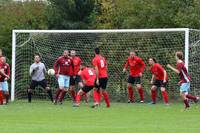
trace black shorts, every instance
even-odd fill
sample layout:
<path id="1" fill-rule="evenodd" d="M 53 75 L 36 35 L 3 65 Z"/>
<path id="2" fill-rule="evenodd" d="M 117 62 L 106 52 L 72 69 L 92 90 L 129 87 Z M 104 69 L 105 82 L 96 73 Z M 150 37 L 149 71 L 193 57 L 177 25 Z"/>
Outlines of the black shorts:
<path id="1" fill-rule="evenodd" d="M 86 93 L 87 93 L 92 90 L 94 86 L 85 86 L 81 89 Z"/>
<path id="2" fill-rule="evenodd" d="M 128 83 L 135 84 L 141 84 L 141 80 L 140 77 L 133 77 L 129 75 L 128 79 Z"/>
<path id="3" fill-rule="evenodd" d="M 156 81 L 152 84 L 155 85 L 157 87 L 166 87 L 168 82 L 168 81 L 164 83 L 163 84 L 163 80 L 154 80 Z"/>
<path id="4" fill-rule="evenodd" d="M 46 89 L 47 85 L 47 81 L 45 79 L 41 81 L 36 81 L 32 80 L 30 85 L 30 89 L 35 89 L 35 87 L 40 86 L 44 89 Z"/>
<path id="5" fill-rule="evenodd" d="M 76 75 L 74 79 L 74 76 L 70 76 L 70 85 L 75 85 L 75 83 L 83 82 L 82 81 L 82 80 L 80 76 L 81 75 Z"/>
<path id="6" fill-rule="evenodd" d="M 96 84 L 96 80 L 95 83 L 95 88 L 99 88 L 97 89 L 101 88 L 105 90 L 107 86 L 107 84 L 108 78 L 99 78 L 99 85 Z"/>

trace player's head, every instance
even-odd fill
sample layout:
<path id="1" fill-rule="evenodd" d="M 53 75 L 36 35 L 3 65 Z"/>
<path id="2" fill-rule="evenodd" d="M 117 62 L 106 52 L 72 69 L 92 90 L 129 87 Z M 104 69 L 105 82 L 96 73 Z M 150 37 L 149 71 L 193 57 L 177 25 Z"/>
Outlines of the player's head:
<path id="1" fill-rule="evenodd" d="M 175 55 L 176 60 L 183 60 L 183 52 L 179 51 L 177 51 Z"/>
<path id="2" fill-rule="evenodd" d="M 70 54 L 72 57 L 76 56 L 76 51 L 75 50 L 72 50 L 71 49 Z"/>
<path id="3" fill-rule="evenodd" d="M 34 61 L 37 63 L 41 62 L 40 61 L 40 55 L 35 55 L 34 57 Z"/>
<path id="4" fill-rule="evenodd" d="M 5 64 L 6 62 L 6 57 L 2 56 L 0 59 L 2 64 Z"/>
<path id="5" fill-rule="evenodd" d="M 69 51 L 68 50 L 64 50 L 63 55 L 64 57 L 68 57 L 69 55 Z"/>
<path id="6" fill-rule="evenodd" d="M 153 64 L 157 63 L 156 59 L 154 58 L 149 58 L 149 62 L 148 60 L 150 66 L 155 65 Z"/>
<path id="7" fill-rule="evenodd" d="M 136 55 L 134 50 L 131 50 L 130 53 L 130 57 L 132 58 L 136 57 L 134 56 Z"/>
<path id="8" fill-rule="evenodd" d="M 95 54 L 100 54 L 100 49 L 99 48 L 95 48 L 94 50 Z"/>

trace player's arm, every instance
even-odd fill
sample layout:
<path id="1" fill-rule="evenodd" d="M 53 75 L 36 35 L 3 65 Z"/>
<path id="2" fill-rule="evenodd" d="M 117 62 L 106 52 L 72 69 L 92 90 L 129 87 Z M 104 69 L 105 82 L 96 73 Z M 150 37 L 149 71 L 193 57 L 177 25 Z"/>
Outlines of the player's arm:
<path id="1" fill-rule="evenodd" d="M 54 68 L 56 77 L 58 78 L 59 70 L 59 59 L 61 58 L 58 58 L 54 64 Z"/>
<path id="2" fill-rule="evenodd" d="M 32 76 L 34 74 L 35 70 L 31 64 L 29 72 L 30 76 Z"/>
<path id="3" fill-rule="evenodd" d="M 128 60 L 129 59 L 127 59 L 124 65 L 123 72 L 127 72 L 126 71 L 129 65 Z"/>
<path id="4" fill-rule="evenodd" d="M 8 64 L 7 67 L 6 73 L 7 77 L 4 79 L 7 80 L 10 78 L 10 66 Z"/>
<path id="5" fill-rule="evenodd" d="M 152 73 L 151 84 L 153 84 L 155 80 L 155 75 L 153 74 Z"/>
<path id="6" fill-rule="evenodd" d="M 166 82 L 167 74 L 166 70 L 164 70 L 164 82 L 163 80 L 164 84 Z"/>
<path id="7" fill-rule="evenodd" d="M 166 66 L 173 71 L 178 74 L 180 73 L 180 71 L 169 64 Z"/>
<path id="8" fill-rule="evenodd" d="M 142 76 L 142 74 L 144 71 L 146 66 L 143 60 L 141 59 L 138 60 L 141 67 L 140 68 L 140 76 Z"/>
<path id="9" fill-rule="evenodd" d="M 44 76 L 47 72 L 45 65 L 43 63 L 43 68 L 44 66 L 43 70 Z"/>
<path id="10" fill-rule="evenodd" d="M 158 67 L 159 71 L 163 72 L 164 76 L 164 78 L 163 82 L 165 83 L 167 79 L 166 80 L 167 76 L 167 73 L 165 69 L 160 65 L 158 65 Z"/>
<path id="11" fill-rule="evenodd" d="M 97 65 L 95 66 L 96 78 L 96 83 L 99 84 L 99 71 Z"/>
<path id="12" fill-rule="evenodd" d="M 4 72 L 4 69 L 0 69 L 0 73 L 3 77 L 4 76 L 8 78 L 8 74 L 7 76 Z"/>

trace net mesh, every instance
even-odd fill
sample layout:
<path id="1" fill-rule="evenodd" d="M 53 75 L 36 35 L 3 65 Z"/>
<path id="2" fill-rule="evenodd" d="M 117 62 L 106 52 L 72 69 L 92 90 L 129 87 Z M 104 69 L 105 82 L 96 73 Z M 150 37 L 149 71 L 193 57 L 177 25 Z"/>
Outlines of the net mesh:
<path id="1" fill-rule="evenodd" d="M 185 36 L 184 32 L 179 32 L 132 32 L 122 33 L 118 32 L 108 33 L 56 33 L 17 33 L 16 36 L 16 72 L 15 89 L 15 98 L 19 99 L 27 97 L 27 88 L 30 84 L 29 67 L 33 62 L 34 54 L 39 53 L 41 57 L 43 63 L 46 65 L 47 69 L 52 68 L 55 61 L 62 54 L 65 49 L 70 50 L 76 50 L 78 57 L 79 55 L 84 62 L 90 64 L 94 56 L 93 51 L 95 47 L 99 47 L 102 55 L 106 57 L 108 61 L 108 67 L 109 79 L 107 89 L 109 91 L 111 99 L 114 101 L 127 101 L 127 92 L 126 90 L 128 73 L 122 73 L 124 63 L 128 56 L 131 49 L 135 50 L 137 55 L 142 58 L 145 62 L 146 66 L 144 73 L 142 77 L 142 83 L 145 93 L 145 98 L 148 99 L 150 98 L 150 86 L 151 74 L 149 70 L 148 59 L 150 57 L 155 57 L 160 64 L 167 70 L 169 78 L 169 82 L 167 89 L 171 99 L 174 99 L 178 97 L 179 87 L 177 84 L 179 77 L 174 73 L 165 67 L 169 63 L 175 65 L 175 51 L 180 50 L 184 52 L 184 44 Z M 192 43 L 192 53 L 190 57 L 191 63 L 189 67 L 191 67 L 190 72 L 194 78 L 193 83 L 192 89 L 194 93 L 198 93 L 199 73 L 199 59 L 198 61 L 200 51 L 199 50 L 199 42 L 197 43 Z M 35 88 L 33 96 L 37 99 L 46 99 L 47 97 L 46 93 L 40 88 Z M 47 76 L 46 78 L 51 88 L 55 91 L 58 86 L 55 78 Z M 198 37 L 194 37 L 192 42 L 197 42 L 199 40 L 199 33 L 194 33 Z M 138 97 L 136 92 L 134 96 Z"/>

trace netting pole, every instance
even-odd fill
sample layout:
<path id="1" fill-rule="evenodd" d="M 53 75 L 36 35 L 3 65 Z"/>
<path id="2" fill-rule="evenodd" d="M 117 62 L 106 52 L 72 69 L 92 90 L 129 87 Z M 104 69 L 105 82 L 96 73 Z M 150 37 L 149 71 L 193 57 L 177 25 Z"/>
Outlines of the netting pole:
<path id="1" fill-rule="evenodd" d="M 189 29 L 186 29 L 185 32 L 185 64 L 187 69 L 188 69 L 189 59 Z"/>
<path id="2" fill-rule="evenodd" d="M 16 33 L 13 29 L 12 34 L 12 70 L 11 85 L 11 101 L 14 101 L 15 91 L 15 67 L 16 53 Z"/>

